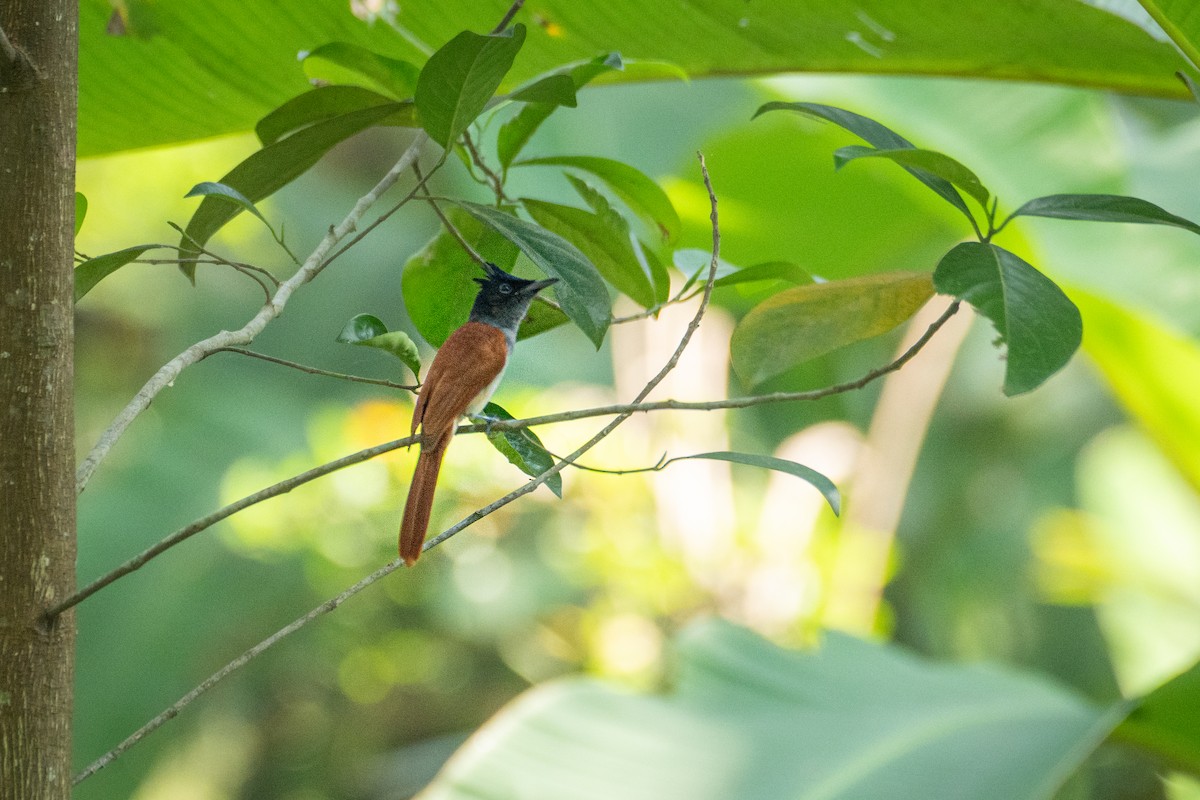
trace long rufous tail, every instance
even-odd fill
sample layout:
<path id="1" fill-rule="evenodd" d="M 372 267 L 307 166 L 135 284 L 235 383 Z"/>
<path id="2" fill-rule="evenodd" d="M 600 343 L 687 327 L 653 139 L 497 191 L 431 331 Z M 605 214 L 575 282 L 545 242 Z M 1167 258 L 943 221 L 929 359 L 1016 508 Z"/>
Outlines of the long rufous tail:
<path id="1" fill-rule="evenodd" d="M 409 491 L 399 535 L 399 555 L 409 567 L 419 559 L 427 532 L 439 471 L 450 439 L 447 435 L 435 447 L 422 447 Z"/>

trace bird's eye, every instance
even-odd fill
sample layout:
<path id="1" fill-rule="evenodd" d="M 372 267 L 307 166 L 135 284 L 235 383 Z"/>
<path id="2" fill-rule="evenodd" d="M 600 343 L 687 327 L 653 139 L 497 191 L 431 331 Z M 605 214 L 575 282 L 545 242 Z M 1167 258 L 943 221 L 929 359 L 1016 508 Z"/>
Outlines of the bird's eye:
<path id="1" fill-rule="evenodd" d="M 512 286 L 505 284 L 501 284 L 498 289 L 499 292 L 506 295 L 511 294 L 513 290 Z"/>

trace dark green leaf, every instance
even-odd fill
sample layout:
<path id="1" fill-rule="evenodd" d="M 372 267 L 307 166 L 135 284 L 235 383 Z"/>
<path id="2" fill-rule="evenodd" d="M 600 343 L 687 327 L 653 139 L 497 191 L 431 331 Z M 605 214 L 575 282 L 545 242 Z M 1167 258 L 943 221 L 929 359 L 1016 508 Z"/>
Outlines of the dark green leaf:
<path id="1" fill-rule="evenodd" d="M 492 431 L 487 437 L 490 443 L 514 465 L 527 475 L 535 478 L 547 471 L 555 465 L 555 458 L 546 450 L 538 436 L 529 429 Z M 501 420 L 511 420 L 515 418 L 496 403 L 488 403 L 483 410 L 483 416 Z M 560 500 L 562 496 L 562 481 L 561 474 L 556 474 L 547 480 L 545 484 Z"/>
<path id="2" fill-rule="evenodd" d="M 718 279 L 714 283 L 714 289 L 734 285 L 754 282 L 777 281 L 783 281 L 796 285 L 813 284 L 813 279 L 811 275 L 794 263 L 781 261 L 758 264 L 739 269 Z"/>
<path id="3" fill-rule="evenodd" d="M 868 642 L 832 631 L 821 636 L 821 646 L 787 650 L 729 621 L 712 619 L 688 626 L 665 661 L 675 669 L 659 693 L 634 692 L 616 682 L 576 676 L 535 687 L 488 722 L 448 764 L 425 793 L 440 800 L 515 800 L 535 797 L 730 800 L 1048 800 L 1114 726 L 1119 714 L 1089 703 L 1045 678 L 987 664 L 934 663 L 917 657 L 905 648 Z"/>
<path id="4" fill-rule="evenodd" d="M 421 363 L 416 345 L 406 333 L 399 331 L 388 331 L 387 327 L 379 318 L 369 314 L 359 314 L 348 321 L 337 338 L 338 342 L 371 347 L 383 350 L 395 356 L 411 370 L 419 380 Z"/>
<path id="5" fill-rule="evenodd" d="M 522 108 L 514 117 L 501 126 L 497 142 L 497 154 L 502 167 L 507 168 L 541 125 L 560 105 L 550 103 L 530 103 Z M 570 78 L 576 91 L 604 72 L 623 69 L 621 58 L 616 52 L 584 63 L 569 67 L 554 74 L 565 74 Z"/>
<path id="6" fill-rule="evenodd" d="M 519 23 L 499 35 L 481 35 L 466 31 L 460 33 L 432 55 L 422 69 L 416 85 L 415 100 L 423 126 L 433 140 L 448 149 L 484 109 L 510 68 L 525 39 L 525 27 Z"/>
<path id="7" fill-rule="evenodd" d="M 611 159 L 592 156 L 557 156 L 520 161 L 516 166 L 535 165 L 550 165 L 568 167 L 585 171 L 601 179 L 636 213 L 660 231 L 665 240 L 672 241 L 678 237 L 681 226 L 679 217 L 667 194 L 654 181 L 639 170 L 625 163 Z"/>
<path id="8" fill-rule="evenodd" d="M 654 248 L 639 240 L 636 249 L 638 254 L 651 278 L 654 288 L 656 304 L 664 303 L 670 298 L 671 282 L 670 273 Z"/>
<path id="9" fill-rule="evenodd" d="M 523 206 L 539 225 L 575 245 L 588 259 L 609 283 L 645 308 L 655 305 L 655 289 L 633 250 L 628 228 L 623 219 L 609 208 L 606 213 L 594 213 L 578 208 L 530 199 L 522 199 Z"/>
<path id="10" fill-rule="evenodd" d="M 956 296 L 966 301 L 994 323 L 1001 343 L 1007 343 L 1005 395 L 1016 395 L 1034 389 L 1066 364 L 1079 346 L 1082 334 L 1080 312 L 1059 287 L 1018 256 L 993 244 L 966 242 L 956 246 L 944 256 L 934 273 L 934 284 L 939 292 Z"/>
<path id="11" fill-rule="evenodd" d="M 385 105 L 362 109 L 314 124 L 267 146 L 250 156 L 220 179 L 219 183 L 237 190 L 253 204 L 269 196 L 305 172 L 336 144 L 373 125 L 385 124 L 386 120 L 404 109 L 402 104 L 390 103 Z M 241 207 L 219 197 L 205 197 L 187 225 L 180 247 L 183 257 L 197 256 L 196 245 L 203 246 L 209 238 L 240 211 Z M 194 279 L 194 266 L 183 265 L 182 269 L 190 279 Z"/>
<path id="12" fill-rule="evenodd" d="M 87 199 L 83 193 L 77 191 L 75 194 L 75 211 L 74 234 L 78 235 L 87 213 L 88 205 Z"/>
<path id="13" fill-rule="evenodd" d="M 218 182 L 201 182 L 190 189 L 183 197 L 214 197 L 224 199 L 249 212 L 262 221 L 269 229 L 270 224 L 253 203 L 235 188 Z"/>
<path id="14" fill-rule="evenodd" d="M 526 339 L 553 329 L 570 322 L 569 317 L 557 307 L 546 303 L 535 300 L 529 311 L 519 327 L 517 336 L 518 340 Z"/>
<path id="15" fill-rule="evenodd" d="M 780 292 L 752 309 L 735 328 L 731 343 L 733 367 L 747 384 L 754 385 L 800 364 L 844 346 L 885 333 L 911 317 L 934 293 L 929 273 L 893 272 L 837 281 L 809 284 Z"/>
<path id="16" fill-rule="evenodd" d="M 569 75 L 561 74 L 553 74 L 545 77 L 514 91 L 509 98 L 514 101 L 539 103 L 554 106 L 564 106 L 573 108 L 577 106 L 576 88 L 574 82 Z"/>
<path id="17" fill-rule="evenodd" d="M 74 299 L 76 303 L 93 288 L 101 280 L 121 267 L 135 260 L 141 255 L 149 250 L 158 248 L 160 245 L 140 245 L 92 258 L 78 265 L 74 270 Z"/>
<path id="18" fill-rule="evenodd" d="M 671 460 L 703 459 L 720 460 L 768 469 L 793 475 L 809 483 L 819 491 L 829 504 L 835 515 L 840 515 L 840 492 L 830 479 L 813 469 L 792 461 L 769 456 L 731 452 L 711 452 L 677 458 Z"/>
<path id="19" fill-rule="evenodd" d="M 902 166 L 916 168 L 946 180 L 972 197 L 982 207 L 986 209 L 990 195 L 977 176 L 967 167 L 951 157 L 936 151 L 913 148 L 881 149 L 853 145 L 840 148 L 834 153 L 835 167 L 838 169 L 853 160 L 861 158 L 881 158 L 890 160 Z"/>
<path id="20" fill-rule="evenodd" d="M 562 309 L 596 346 L 600 347 L 611 319 L 610 302 L 608 292 L 596 269 L 576 247 L 561 237 L 545 229 L 491 207 L 463 201 L 453 201 L 479 221 L 491 227 L 511 241 L 548 275 L 559 279 L 553 290 Z"/>
<path id="21" fill-rule="evenodd" d="M 320 46 L 302 55 L 305 73 L 310 79 L 330 84 L 354 84 L 365 83 L 367 88 L 383 90 L 395 99 L 404 99 L 413 97 L 419 72 L 418 68 L 410 62 L 385 56 L 359 45 L 346 42 L 332 42 Z"/>
<path id="22" fill-rule="evenodd" d="M 272 144 L 288 134 L 317 122 L 365 109 L 387 105 L 393 102 L 390 98 L 371 90 L 356 86 L 325 86 L 306 92 L 291 99 L 262 118 L 256 125 L 256 132 L 263 145 Z M 396 103 L 396 113 L 380 123 L 408 127 L 418 126 L 414 104 L 410 102 Z"/>
<path id="23" fill-rule="evenodd" d="M 755 117 L 767 112 L 777 110 L 789 110 L 808 116 L 829 121 L 857 135 L 879 150 L 912 149 L 914 145 L 898 134 L 874 120 L 847 110 L 821 104 L 798 102 L 777 102 L 764 103 L 755 113 Z M 964 201 L 949 181 L 916 167 L 904 166 L 907 171 L 971 219 L 971 214 Z"/>
<path id="24" fill-rule="evenodd" d="M 1027 202 L 1015 211 L 1012 216 L 1032 216 L 1076 220 L 1167 225 L 1181 228 L 1196 233 L 1200 233 L 1200 225 L 1170 213 L 1154 204 L 1139 198 L 1115 195 L 1089 194 L 1060 194 L 1036 198 Z"/>
<path id="25" fill-rule="evenodd" d="M 479 288 L 472 280 L 483 275 L 480 267 L 448 231 L 442 230 L 405 264 L 402 275 L 402 288 L 406 310 L 416 329 L 429 344 L 439 348 L 450 333 L 466 321 Z M 469 244 L 486 259 L 511 273 L 519 254 L 518 248 L 503 236 L 459 208 L 447 208 L 446 213 L 451 222 Z M 535 302 L 534 308 L 545 305 Z"/>

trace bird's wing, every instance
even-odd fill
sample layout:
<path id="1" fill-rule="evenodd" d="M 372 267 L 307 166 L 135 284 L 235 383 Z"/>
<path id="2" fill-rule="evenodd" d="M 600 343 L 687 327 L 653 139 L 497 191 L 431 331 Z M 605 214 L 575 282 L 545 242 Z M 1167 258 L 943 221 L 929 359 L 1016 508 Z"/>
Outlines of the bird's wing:
<path id="1" fill-rule="evenodd" d="M 412 432 L 420 425 L 424 434 L 438 436 L 452 430 L 456 422 L 482 393 L 490 389 L 503 370 L 508 356 L 508 346 L 504 333 L 494 326 L 478 322 L 469 322 L 453 332 L 436 354 L 419 393 L 413 416 Z M 424 446 L 429 447 L 431 442 L 427 441 Z"/>

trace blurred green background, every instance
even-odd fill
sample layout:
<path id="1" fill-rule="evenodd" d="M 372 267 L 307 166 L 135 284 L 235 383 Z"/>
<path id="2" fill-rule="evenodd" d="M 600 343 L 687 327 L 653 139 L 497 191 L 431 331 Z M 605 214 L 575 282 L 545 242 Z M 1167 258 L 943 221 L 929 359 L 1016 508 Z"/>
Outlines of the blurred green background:
<path id="1" fill-rule="evenodd" d="M 890 639 L 936 658 L 1008 662 L 1042 672 L 1101 702 L 1150 690 L 1200 655 L 1200 475 L 1192 458 L 1200 359 L 1200 242 L 1180 230 L 1027 220 L 1004 232 L 1004 241 L 1064 285 L 1085 311 L 1085 350 L 1040 390 L 1012 400 L 1000 394 L 1003 369 L 990 326 L 961 315 L 944 340 L 888 382 L 816 403 L 635 417 L 586 459 L 613 470 L 652 465 L 661 456 L 726 449 L 779 454 L 824 471 L 844 489 L 848 512 L 836 521 L 816 492 L 792 478 L 716 462 L 682 462 L 661 473 L 619 476 L 568 470 L 562 502 L 543 489 L 491 516 L 267 653 L 76 791 L 79 798 L 394 798 L 417 791 L 470 732 L 529 685 L 580 672 L 654 688 L 670 675 L 670 637 L 695 616 L 718 613 L 788 645 L 814 641 L 824 627 Z M 723 257 L 738 265 L 788 259 L 827 279 L 890 270 L 925 270 L 968 232 L 934 196 L 894 166 L 858 163 L 835 175 L 830 154 L 853 137 L 799 118 L 749 118 L 767 99 L 812 100 L 854 109 L 971 166 L 1011 210 L 1030 197 L 1058 192 L 1134 193 L 1187 218 L 1200 219 L 1200 117 L 1194 105 L 1110 96 L 1084 90 L 948 79 L 789 77 L 755 81 L 720 79 L 592 89 L 544 125 L 529 154 L 601 154 L 633 163 L 666 186 L 686 224 L 682 247 L 708 248 L 707 206 L 693 153 L 704 151 L 722 207 Z M 390 559 L 414 454 L 399 451 L 311 483 L 205 532 L 79 606 L 75 754 L 84 766 L 243 650 Z M 322 462 L 407 433 L 411 399 L 406 394 L 314 376 L 221 353 L 188 370 L 135 423 L 81 497 L 79 576 L 85 582 L 216 507 Z M 195 289 L 171 266 L 133 265 L 108 279 L 78 306 L 78 437 L 82 453 L 159 364 L 215 330 L 240 327 L 262 300 L 247 278 L 202 266 Z M 436 218 L 411 207 L 362 242 L 297 296 L 253 346 L 266 353 L 341 372 L 407 381 L 387 355 L 333 341 L 348 318 L 364 311 L 404 328 L 400 266 L 436 232 Z M 250 135 L 81 161 L 77 185 L 91 204 L 77 247 L 90 255 L 174 237 L 164 221 L 185 222 L 196 201 L 179 199 L 196 182 L 216 179 L 257 147 Z M 616 329 L 598 353 L 577 330 L 563 328 L 521 343 L 496 399 L 517 417 L 628 400 L 667 357 L 691 311 Z M 372 131 L 340 146 L 315 169 L 260 206 L 302 253 L 391 165 L 407 141 L 404 131 Z M 727 369 L 729 329 L 760 294 L 723 289 L 698 338 L 660 396 L 699 401 L 748 392 Z M 433 526 L 445 527 L 525 480 L 479 437 L 460 437 L 448 455 Z M 816 387 L 853 377 L 893 357 L 900 333 L 831 355 L 770 383 L 767 390 Z M 1163 797 L 1152 771 L 1114 747 L 1089 763 L 1109 797 Z M 240 217 L 214 240 L 213 247 L 264 267 L 285 264 L 255 221 Z M 569 188 L 555 170 L 514 170 L 513 195 L 564 198 Z M 567 453 L 602 425 L 590 419 L 539 430 L 551 452 Z M 439 176 L 438 194 L 484 197 L 456 163 Z M 1171 777 L 1166 791 L 1177 800 L 1200 797 L 1196 784 Z"/>

